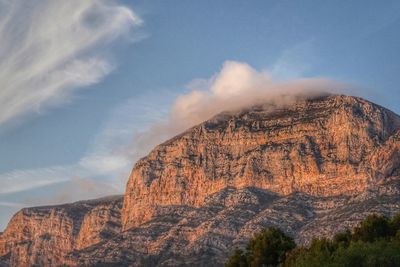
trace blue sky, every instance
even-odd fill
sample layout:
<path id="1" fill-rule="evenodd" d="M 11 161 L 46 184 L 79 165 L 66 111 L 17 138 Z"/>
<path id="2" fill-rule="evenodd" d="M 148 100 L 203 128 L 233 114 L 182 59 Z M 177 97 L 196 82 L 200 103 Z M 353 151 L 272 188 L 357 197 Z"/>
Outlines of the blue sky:
<path id="1" fill-rule="evenodd" d="M 225 100 L 220 94 L 225 85 L 236 87 L 242 95 L 280 87 L 277 82 L 308 78 L 306 85 L 336 87 L 336 83 L 345 84 L 345 92 L 361 96 L 400 113 L 400 49 L 400 1 L 179 1 L 111 1 L 99 0 L 54 2 L 49 0 L 16 1 L 0 0 L 0 75 L 0 193 L 0 228 L 4 227 L 11 215 L 21 207 L 65 202 L 111 194 L 122 193 L 130 170 L 137 158 L 144 155 L 153 145 L 208 116 L 199 110 L 217 111 Z"/>

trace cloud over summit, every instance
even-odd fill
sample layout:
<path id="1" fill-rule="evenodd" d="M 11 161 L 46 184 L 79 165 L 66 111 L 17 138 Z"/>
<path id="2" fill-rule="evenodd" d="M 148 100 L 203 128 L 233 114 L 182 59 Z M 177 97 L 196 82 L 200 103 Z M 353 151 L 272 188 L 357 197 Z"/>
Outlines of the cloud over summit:
<path id="1" fill-rule="evenodd" d="M 187 92 L 176 97 L 164 118 L 139 131 L 134 131 L 130 143 L 124 145 L 122 156 L 127 157 L 128 161 L 134 162 L 148 153 L 157 145 L 191 127 L 211 118 L 218 113 L 226 111 L 235 111 L 258 104 L 270 104 L 271 108 L 284 106 L 297 101 L 299 97 L 305 97 L 316 96 L 327 93 L 342 93 L 349 89 L 347 84 L 324 78 L 306 78 L 287 80 L 276 80 L 269 71 L 255 69 L 246 63 L 235 61 L 226 61 L 218 72 L 208 79 L 195 79 L 187 85 Z M 152 110 L 158 110 L 160 106 L 154 106 Z M 129 114 L 139 113 L 133 111 Z"/>
<path id="2" fill-rule="evenodd" d="M 345 84 L 324 78 L 305 78 L 289 80 L 276 80 L 271 73 L 265 70 L 258 71 L 246 63 L 234 61 L 226 61 L 219 72 L 209 79 L 199 80 L 195 80 L 188 85 L 189 92 L 178 97 L 172 107 L 169 120 L 169 124 L 176 125 L 177 131 L 180 131 L 210 118 L 214 115 L 223 111 L 232 111 L 244 108 L 253 105 L 263 103 L 269 103 L 272 105 L 277 105 L 288 104 L 296 99 L 300 95 L 308 96 L 317 95 L 323 93 L 337 93 L 341 91 L 345 88 Z"/>
<path id="3" fill-rule="evenodd" d="M 99 51 L 116 38 L 141 25 L 142 21 L 132 10 L 113 1 L 101 0 L 70 0 L 66 1 L 40 0 L 25 1 L 21 0 L 12 1 L 0 1 L 0 37 L 1 41 L 0 52 L 0 124 L 4 123 L 28 113 L 40 111 L 44 106 L 55 105 L 67 101 L 75 90 L 97 82 L 112 70 L 113 66 Z"/>
<path id="4" fill-rule="evenodd" d="M 208 79 L 195 79 L 187 85 L 187 92 L 178 96 L 165 90 L 162 94 L 148 93 L 131 99 L 116 108 L 105 121 L 104 126 L 94 139 L 93 145 L 86 154 L 72 164 L 59 166 L 51 166 L 37 169 L 17 170 L 0 174 L 0 194 L 0 201 L 9 206 L 12 199 L 8 195 L 16 196 L 25 192 L 40 191 L 40 198 L 23 200 L 31 205 L 72 201 L 84 198 L 95 197 L 106 194 L 113 194 L 122 192 L 130 171 L 135 161 L 144 156 L 158 144 L 191 127 L 206 120 L 223 111 L 232 111 L 259 103 L 270 103 L 275 106 L 288 104 L 295 100 L 299 94 L 311 95 L 323 92 L 337 92 L 344 88 L 343 84 L 326 79 L 318 78 L 283 81 L 275 80 L 268 71 L 259 71 L 244 62 L 226 61 L 218 72 Z M 60 189 L 55 193 L 42 189 L 52 187 Z"/>

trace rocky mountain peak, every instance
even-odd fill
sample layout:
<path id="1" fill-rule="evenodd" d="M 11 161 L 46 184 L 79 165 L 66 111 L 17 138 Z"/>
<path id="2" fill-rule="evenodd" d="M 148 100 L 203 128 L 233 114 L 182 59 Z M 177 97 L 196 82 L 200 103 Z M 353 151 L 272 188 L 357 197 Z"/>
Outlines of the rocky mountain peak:
<path id="1" fill-rule="evenodd" d="M 0 238 L 0 266 L 169 266 L 222 266 L 234 247 L 242 247 L 254 233 L 268 226 L 279 227 L 303 245 L 316 236 L 329 236 L 333 233 L 353 226 L 373 212 L 389 216 L 400 211 L 400 117 L 389 110 L 360 98 L 341 95 L 325 95 L 319 97 L 307 98 L 301 97 L 290 103 L 268 102 L 235 111 L 223 112 L 206 121 L 159 145 L 136 163 L 129 178 L 124 196 L 54 206 L 23 209 L 15 215 Z"/>
<path id="2" fill-rule="evenodd" d="M 316 98 L 302 98 L 289 105 L 278 105 L 274 107 L 271 103 L 261 104 L 234 112 L 224 112 L 156 147 L 149 155 L 138 161 L 133 170 L 127 185 L 122 216 L 125 229 L 136 226 L 152 218 L 156 213 L 157 206 L 172 205 L 187 205 L 198 207 L 203 204 L 206 197 L 227 187 L 243 188 L 250 186 L 269 190 L 281 195 L 286 195 L 296 192 L 301 192 L 316 196 L 354 195 L 363 191 L 375 181 L 377 170 L 369 163 L 371 152 L 385 143 L 400 127 L 400 118 L 389 110 L 357 97 L 338 95 L 327 95 Z"/>

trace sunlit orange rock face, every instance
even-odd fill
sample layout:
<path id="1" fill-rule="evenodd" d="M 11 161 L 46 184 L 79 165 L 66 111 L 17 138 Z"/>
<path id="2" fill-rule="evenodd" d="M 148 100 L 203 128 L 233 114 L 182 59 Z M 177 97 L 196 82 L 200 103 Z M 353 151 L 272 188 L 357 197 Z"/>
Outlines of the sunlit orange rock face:
<path id="1" fill-rule="evenodd" d="M 270 105 L 261 105 L 234 112 L 224 112 L 158 146 L 145 157 L 137 162 L 128 181 L 125 195 L 62 205 L 21 209 L 12 219 L 0 237 L 0 266 L 222 266 L 234 247 L 243 247 L 255 233 L 268 226 L 279 227 L 301 244 L 306 244 L 315 236 L 329 237 L 334 233 L 354 226 L 372 212 L 391 216 L 400 211 L 400 117 L 384 108 L 356 97 L 331 95 L 310 99 L 299 99 L 296 103 L 271 109 Z"/>
<path id="2" fill-rule="evenodd" d="M 281 195 L 288 195 L 295 192 L 302 192 L 312 196 L 327 197 L 342 195 L 355 195 L 364 191 L 390 172 L 398 163 L 398 143 L 389 140 L 400 126 L 399 117 L 387 110 L 362 99 L 348 96 L 330 96 L 309 100 L 301 100 L 293 105 L 279 108 L 271 112 L 261 105 L 239 112 L 221 114 L 156 147 L 150 154 L 136 163 L 127 185 L 122 216 L 123 228 L 127 229 L 137 226 L 151 219 L 156 213 L 156 206 L 175 205 L 187 205 L 198 207 L 202 205 L 206 197 L 229 186 L 237 188 L 254 187 L 265 189 Z"/>
<path id="3" fill-rule="evenodd" d="M 92 201 L 83 201 L 65 205 L 31 208 L 23 209 L 14 215 L 5 231 L 0 238 L 0 255 L 7 257 L 11 266 L 56 266 L 64 262 L 64 258 L 67 254 L 75 249 L 83 249 L 99 242 L 105 238 L 119 232 L 121 228 L 120 219 L 120 211 L 122 204 L 122 197 L 111 197 Z"/>

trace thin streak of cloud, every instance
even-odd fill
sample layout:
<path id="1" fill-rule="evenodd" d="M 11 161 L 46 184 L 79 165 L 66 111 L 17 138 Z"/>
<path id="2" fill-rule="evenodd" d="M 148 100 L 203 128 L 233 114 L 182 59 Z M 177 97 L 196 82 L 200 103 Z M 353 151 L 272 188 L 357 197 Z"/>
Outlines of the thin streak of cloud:
<path id="1" fill-rule="evenodd" d="M 7 207 L 17 208 L 21 208 L 27 205 L 28 204 L 23 203 L 13 202 L 0 201 L 0 206 Z"/>
<path id="2" fill-rule="evenodd" d="M 19 170 L 12 171 L 0 174 L 0 194 L 8 194 L 32 189 L 52 184 L 59 183 L 66 181 L 73 175 L 73 169 L 69 166 L 51 166 L 53 167 L 39 168 L 37 169 Z"/>
<path id="3" fill-rule="evenodd" d="M 5 202 L 11 200 L 7 194 L 14 191 L 14 195 L 23 190 L 41 190 L 37 188 L 52 186 L 65 189 L 54 195 L 50 192 L 41 194 L 39 199 L 31 199 L 28 203 L 42 203 L 46 200 L 48 204 L 85 199 L 103 194 L 111 194 L 122 193 L 130 171 L 135 161 L 144 156 L 155 146 L 188 128 L 210 118 L 219 112 L 236 110 L 260 103 L 268 103 L 273 107 L 286 105 L 296 101 L 299 95 L 306 96 L 322 94 L 320 92 L 340 92 L 346 85 L 327 79 L 319 78 L 282 81 L 276 81 L 269 72 L 264 70 L 258 71 L 246 63 L 231 61 L 226 61 L 220 71 L 208 79 L 197 79 L 187 84 L 187 93 L 178 96 L 167 92 L 155 94 L 147 94 L 129 100 L 114 109 L 106 120 L 102 129 L 95 137 L 91 146 L 85 155 L 74 164 L 65 166 L 59 166 L 33 170 L 17 171 L 0 175 L 0 188 L 9 188 L 0 192 Z M 71 193 L 71 187 L 76 189 Z"/>
<path id="4" fill-rule="evenodd" d="M 168 105 L 165 105 L 166 96 L 160 97 L 160 95 L 155 93 L 146 93 L 148 94 L 130 99 L 115 108 L 106 119 L 99 133 L 93 138 L 93 142 L 86 153 L 75 163 L 66 165 L 52 166 L 41 168 L 21 170 L 16 170 L 0 174 L 0 197 L 6 195 L 26 191 L 35 190 L 41 187 L 71 184 L 70 189 L 74 185 L 80 188 L 84 181 L 93 185 L 91 191 L 95 191 L 90 195 L 95 195 L 100 192 L 106 192 L 119 193 L 123 192 L 124 186 L 132 166 L 134 160 L 127 151 L 132 136 L 144 131 L 156 123 L 162 121 L 168 114 Z M 74 197 L 69 198 L 63 197 L 67 201 L 78 200 L 79 198 L 87 198 L 87 190 L 81 190 L 73 194 L 67 194 Z M 153 99 L 151 103 L 146 102 L 149 98 Z M 175 95 L 170 95 L 171 103 Z M 164 103 L 165 109 L 161 109 Z"/>
<path id="5" fill-rule="evenodd" d="M 305 72 L 309 71 L 311 67 L 316 60 L 315 51 L 314 39 L 309 39 L 299 43 L 291 47 L 286 48 L 281 54 L 272 67 L 270 72 L 274 79 L 279 80 L 284 80 L 297 79 L 304 76 Z"/>
<path id="6" fill-rule="evenodd" d="M 0 19 L 0 36 L 1 40 L 0 55 L 0 125 L 28 113 L 41 111 L 45 106 L 56 105 L 68 101 L 75 90 L 98 82 L 115 67 L 102 54 L 101 49 L 118 37 L 128 34 L 131 29 L 139 27 L 143 22 L 132 10 L 113 1 L 101 0 L 71 0 L 67 1 L 39 0 L 28 1 L 20 0 L 0 1 L 0 8 L 2 15 Z"/>
<path id="7" fill-rule="evenodd" d="M 161 97 L 145 95 L 141 97 L 129 100 L 114 110 L 106 121 L 100 133 L 95 137 L 92 145 L 88 152 L 74 164 L 62 166 L 52 166 L 40 169 L 20 170 L 0 174 L 0 194 L 17 192 L 69 181 L 77 177 L 85 179 L 98 179 L 117 190 L 122 190 L 134 162 L 148 153 L 153 147 L 171 137 L 223 111 L 232 111 L 256 104 L 268 103 L 273 107 L 289 104 L 297 100 L 298 96 L 317 95 L 323 92 L 340 92 L 346 85 L 327 79 L 319 78 L 301 79 L 286 81 L 275 81 L 269 72 L 256 70 L 246 63 L 231 61 L 226 61 L 219 72 L 209 79 L 196 79 L 187 86 L 189 90 L 186 94 L 178 96 L 172 94 Z M 169 99 L 170 103 L 165 103 L 165 99 Z M 153 99 L 150 104 L 146 99 Z"/>
<path id="8" fill-rule="evenodd" d="M 122 193 L 122 184 L 118 183 L 114 176 L 123 168 L 128 171 L 130 165 L 124 161 L 125 165 L 117 164 L 110 164 L 103 159 L 92 158 L 92 165 L 88 164 L 82 164 L 82 160 L 75 164 L 60 166 L 53 166 L 37 169 L 17 170 L 6 173 L 0 174 L 0 206 L 6 206 L 16 210 L 24 206 L 29 206 L 55 204 L 99 197 L 103 195 L 116 194 Z M 18 202 L 12 201 L 17 196 L 18 199 L 24 198 L 24 204 Z M 33 192 L 41 192 L 38 196 L 32 197 L 28 197 Z M 43 189 L 52 188 L 50 191 Z M 112 157 L 107 158 L 116 161 Z"/>

